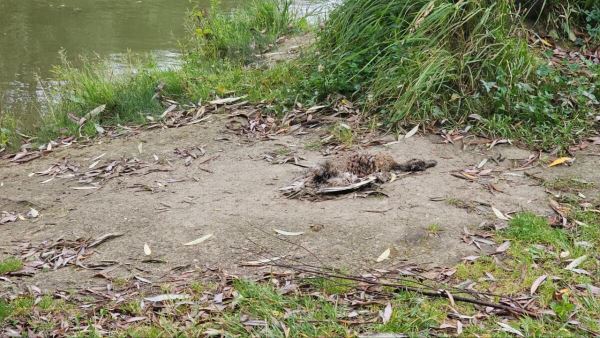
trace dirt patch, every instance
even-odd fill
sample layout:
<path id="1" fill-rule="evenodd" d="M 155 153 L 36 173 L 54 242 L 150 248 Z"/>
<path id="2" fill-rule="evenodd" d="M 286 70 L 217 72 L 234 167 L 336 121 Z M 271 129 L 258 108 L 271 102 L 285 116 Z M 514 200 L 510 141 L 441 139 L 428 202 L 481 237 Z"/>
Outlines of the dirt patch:
<path id="1" fill-rule="evenodd" d="M 3 165 L 0 169 L 1 209 L 27 205 L 39 206 L 40 214 L 36 219 L 1 225 L 0 247 L 4 256 L 16 253 L 17 244 L 22 242 L 37 243 L 57 239 L 95 238 L 111 232 L 125 234 L 98 247 L 85 263 L 116 262 L 106 275 L 112 278 L 127 278 L 141 274 L 148 277 L 157 276 L 180 267 L 218 267 L 234 273 L 245 274 L 257 272 L 257 268 L 247 267 L 245 262 L 283 256 L 293 261 L 359 270 L 390 267 L 410 263 L 444 266 L 454 264 L 466 256 L 478 254 L 478 249 L 462 240 L 465 231 L 477 231 L 480 226 L 488 226 L 500 221 L 493 212 L 491 205 L 506 214 L 524 210 L 550 215 L 546 194 L 539 182 L 526 176 L 523 170 L 511 170 L 517 161 L 529 158 L 530 152 L 503 145 L 492 148 L 443 144 L 438 137 L 413 137 L 368 149 L 372 152 L 385 151 L 397 159 L 425 158 L 437 160 L 438 164 L 424 172 L 403 176 L 381 187 L 382 194 L 361 198 L 358 192 L 335 199 L 318 202 L 286 199 L 278 190 L 303 174 L 306 169 L 290 163 L 273 164 L 265 160 L 265 155 L 292 150 L 309 166 L 325 160 L 320 152 L 307 149 L 317 136 L 318 128 L 303 136 L 280 136 L 275 139 L 257 142 L 225 132 L 226 116 L 214 115 L 204 123 L 181 128 L 149 131 L 135 136 L 112 140 L 100 140 L 92 146 L 59 150 L 42 159 L 21 165 Z M 102 162 L 125 158 L 135 158 L 149 165 L 143 169 L 102 182 L 98 189 L 81 189 L 80 178 L 58 177 L 46 183 L 47 177 L 30 176 L 66 159 L 88 169 L 102 153 Z M 74 266 L 54 271 L 37 273 L 26 281 L 42 288 L 53 288 L 93 283 L 94 272 Z M 496 163 L 490 160 L 482 169 L 490 169 L 484 182 L 459 178 L 451 174 L 481 164 L 484 158 L 497 158 L 500 153 L 506 160 Z M 390 259 L 376 264 L 376 260 L 387 248 L 391 251 Z M 181 149 L 196 149 L 195 158 L 181 155 Z M 206 235 L 213 235 L 197 245 L 183 245 Z M 286 236 L 276 233 L 274 229 L 303 234 L 296 236 Z M 530 169 L 545 172 L 547 168 Z"/>

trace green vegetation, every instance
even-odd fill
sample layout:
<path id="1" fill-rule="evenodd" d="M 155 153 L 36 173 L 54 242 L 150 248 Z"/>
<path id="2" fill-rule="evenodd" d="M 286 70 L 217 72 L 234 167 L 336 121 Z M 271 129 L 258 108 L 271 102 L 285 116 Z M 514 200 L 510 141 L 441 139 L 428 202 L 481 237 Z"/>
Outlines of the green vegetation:
<path id="1" fill-rule="evenodd" d="M 600 4 L 593 0 L 580 0 L 570 1 L 548 0 L 539 1 L 537 6 L 531 6 L 523 8 L 528 11 L 528 17 L 534 20 L 537 25 L 549 32 L 547 33 L 555 38 L 565 37 L 574 43 L 583 44 L 581 37 L 576 35 L 578 30 L 585 30 L 589 37 L 600 42 Z M 526 3 L 528 1 L 520 1 Z"/>
<path id="2" fill-rule="evenodd" d="M 583 180 L 584 179 L 569 177 L 559 177 L 549 181 L 544 182 L 544 186 L 550 189 L 557 190 L 563 192 L 577 192 L 582 190 L 589 189 L 594 187 L 594 183 Z"/>
<path id="3" fill-rule="evenodd" d="M 56 78 L 61 84 L 51 96 L 59 99 L 49 101 L 49 111 L 36 126 L 24 126 L 4 113 L 0 124 L 0 147 L 7 145 L 16 150 L 25 138 L 15 131 L 35 136 L 33 142 L 41 144 L 60 136 L 95 136 L 101 129 L 96 126 L 113 126 L 131 124 L 141 124 L 157 117 L 165 109 L 157 98 L 157 93 L 185 103 L 203 101 L 219 96 L 231 95 L 237 92 L 247 95 L 254 101 L 283 96 L 289 90 L 284 88 L 289 78 L 296 77 L 298 70 L 290 65 L 283 64 L 272 67 L 261 67 L 249 65 L 257 60 L 256 56 L 272 48 L 279 37 L 301 32 L 308 27 L 305 20 L 295 17 L 290 9 L 291 2 L 287 0 L 258 0 L 249 2 L 234 12 L 223 12 L 216 1 L 209 13 L 194 10 L 189 20 L 191 38 L 183 44 L 184 63 L 180 70 L 162 69 L 149 57 L 130 56 L 129 68 L 114 70 L 108 61 L 85 59 L 81 62 L 84 66 L 76 68 L 66 61 L 55 69 Z M 87 120 L 80 126 L 81 118 L 100 106 L 105 106 L 101 113 Z"/>
<path id="4" fill-rule="evenodd" d="M 464 124 L 470 114 L 478 114 L 477 129 L 493 136 L 517 138 L 533 146 L 545 149 L 558 145 L 563 147 L 579 139 L 591 128 L 590 115 L 597 103 L 598 67 L 590 65 L 582 66 L 569 63 L 548 67 L 545 57 L 529 47 L 524 37 L 528 34 L 523 25 L 522 18 L 516 15 L 511 1 L 369 1 L 347 0 L 332 13 L 319 37 L 317 47 L 320 53 L 305 87 L 317 93 L 316 100 L 322 100 L 332 93 L 341 93 L 362 104 L 368 112 L 386 117 L 388 123 L 445 119 L 457 124 Z M 582 68 L 593 67 L 593 75 L 578 73 Z"/>
<path id="5" fill-rule="evenodd" d="M 132 60 L 132 68 L 113 75 L 105 64 L 89 61 L 83 68 L 75 69 L 66 63 L 55 71 L 63 86 L 58 89 L 59 100 L 51 105 L 51 113 L 33 130 L 28 130 L 39 144 L 61 135 L 92 136 L 98 132 L 96 125 L 140 124 L 153 118 L 164 109 L 155 97 L 157 85 L 161 84 L 161 94 L 186 103 L 233 95 L 247 95 L 251 102 L 268 102 L 272 113 L 283 113 L 299 102 L 305 105 L 328 103 L 341 95 L 349 99 L 380 124 L 393 127 L 407 123 L 445 121 L 446 125 L 458 126 L 471 123 L 476 131 L 493 137 L 514 138 L 535 148 L 564 150 L 585 137 L 594 129 L 600 91 L 600 67 L 585 59 L 555 58 L 550 48 L 528 45 L 529 28 L 513 0 L 490 1 L 410 0 L 346 0 L 332 11 L 324 26 L 316 32 L 316 42 L 311 51 L 297 60 L 268 64 L 256 57 L 275 48 L 278 38 L 312 30 L 306 19 L 295 17 L 289 0 L 254 0 L 231 12 L 223 12 L 215 1 L 209 11 L 193 10 L 188 23 L 190 38 L 183 43 L 184 63 L 179 70 L 160 70 L 149 60 Z M 545 26 L 561 24 L 563 30 L 578 31 L 578 45 L 590 44 L 599 33 L 600 8 L 594 1 L 544 1 L 544 7 L 537 9 L 536 22 Z M 18 145 L 21 137 L 12 131 L 20 127 L 8 120 L 0 122 L 0 144 Z M 342 143 L 351 143 L 356 137 L 353 132 L 337 126 L 331 130 Z M 107 106 L 103 112 L 80 127 L 78 123 L 80 118 L 102 104 Z"/>
<path id="6" fill-rule="evenodd" d="M 21 260 L 15 257 L 10 257 L 0 261 L 0 275 L 6 274 L 12 272 L 18 271 L 22 269 L 23 268 L 23 264 Z"/>
<path id="7" fill-rule="evenodd" d="M 18 126 L 17 121 L 14 116 L 7 112 L 0 112 L 0 149 L 11 145 L 14 147 L 20 145 L 21 139 L 18 133 Z"/>

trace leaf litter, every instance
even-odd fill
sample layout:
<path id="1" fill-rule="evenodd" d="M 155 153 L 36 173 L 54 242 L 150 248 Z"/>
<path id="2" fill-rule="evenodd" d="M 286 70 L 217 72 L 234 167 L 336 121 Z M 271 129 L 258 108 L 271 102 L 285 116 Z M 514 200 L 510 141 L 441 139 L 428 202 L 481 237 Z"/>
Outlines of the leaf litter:
<path id="1" fill-rule="evenodd" d="M 87 266 L 82 262 L 94 253 L 92 249 L 109 240 L 122 236 L 124 234 L 118 233 L 109 233 L 96 238 L 79 238 L 74 240 L 70 240 L 61 238 L 54 240 L 47 240 L 37 244 L 27 243 L 23 243 L 18 246 L 19 257 L 23 260 L 24 268 L 8 275 L 32 275 L 41 270 L 56 270 L 70 265 L 74 265 L 86 269 L 106 268 L 106 264 L 96 264 Z M 107 264 L 112 266 L 112 263 Z"/>

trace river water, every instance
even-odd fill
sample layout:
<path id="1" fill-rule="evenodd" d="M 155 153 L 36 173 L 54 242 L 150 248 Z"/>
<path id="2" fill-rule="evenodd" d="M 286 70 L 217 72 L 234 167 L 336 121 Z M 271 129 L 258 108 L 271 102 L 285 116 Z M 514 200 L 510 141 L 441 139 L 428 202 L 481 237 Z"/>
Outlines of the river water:
<path id="1" fill-rule="evenodd" d="M 187 11 L 194 6 L 208 7 L 211 0 L 114 0 L 0 0 L 0 112 L 9 110 L 18 114 L 23 120 L 32 119 L 39 115 L 40 106 L 39 101 L 44 101 L 47 87 L 52 85 L 52 67 L 60 62 L 59 51 L 64 51 L 70 60 L 77 60 L 79 55 L 97 55 L 112 60 L 117 68 L 125 59 L 127 53 L 153 54 L 160 65 L 166 66 L 177 63 L 179 57 L 178 50 L 178 40 L 184 38 L 185 32 L 184 25 Z M 222 5 L 226 8 L 232 8 L 246 0 L 221 0 Z"/>

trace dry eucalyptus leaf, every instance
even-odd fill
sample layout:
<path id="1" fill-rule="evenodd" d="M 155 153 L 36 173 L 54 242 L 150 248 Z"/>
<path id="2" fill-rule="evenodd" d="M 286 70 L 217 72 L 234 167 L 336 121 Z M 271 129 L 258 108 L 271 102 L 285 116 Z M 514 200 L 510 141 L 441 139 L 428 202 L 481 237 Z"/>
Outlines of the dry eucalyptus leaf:
<path id="1" fill-rule="evenodd" d="M 152 297 L 144 298 L 146 301 L 153 302 L 161 302 L 173 300 L 181 300 L 190 298 L 190 296 L 185 294 L 164 294 L 155 296 Z"/>
<path id="2" fill-rule="evenodd" d="M 533 282 L 533 283 L 530 289 L 530 294 L 533 295 L 534 295 L 537 290 L 542 283 L 546 280 L 548 276 L 547 275 L 543 275 L 539 277 Z"/>
<path id="3" fill-rule="evenodd" d="M 382 314 L 381 315 L 384 325 L 385 324 L 389 322 L 391 318 L 393 310 L 392 309 L 391 303 L 388 302 Z"/>
<path id="4" fill-rule="evenodd" d="M 568 265 L 564 268 L 567 270 L 572 270 L 579 266 L 581 263 L 587 259 L 587 255 L 584 255 L 574 260 Z"/>
<path id="5" fill-rule="evenodd" d="M 496 248 L 496 253 L 504 253 L 510 246 L 510 241 L 506 241 Z"/>
<path id="6" fill-rule="evenodd" d="M 501 322 L 497 322 L 497 324 L 501 326 L 503 331 L 511 333 L 516 335 L 520 337 L 524 337 L 523 333 L 520 331 L 507 324 Z"/>
<path id="7" fill-rule="evenodd" d="M 257 266 L 262 265 L 279 260 L 285 257 L 286 256 L 279 256 L 281 257 L 276 257 L 263 259 L 254 261 L 250 261 L 242 263 L 242 265 L 251 266 Z"/>
<path id="8" fill-rule="evenodd" d="M 381 262 L 389 258 L 391 252 L 390 248 L 387 248 L 376 260 L 376 262 Z"/>
<path id="9" fill-rule="evenodd" d="M 497 218 L 503 220 L 508 221 L 510 218 L 504 214 L 498 209 L 495 207 L 493 206 L 491 207 L 493 211 Z"/>
<path id="10" fill-rule="evenodd" d="M 277 233 L 286 236 L 299 236 L 305 233 L 303 232 L 292 232 L 276 229 L 272 229 Z"/>
<path id="11" fill-rule="evenodd" d="M 407 133 L 404 137 L 406 139 L 407 139 L 413 136 L 417 133 L 420 126 L 421 125 L 417 125 Z"/>
<path id="12" fill-rule="evenodd" d="M 549 166 L 550 167 L 552 167 L 567 163 L 570 163 L 574 161 L 574 158 L 566 157 L 562 157 L 553 161 Z"/>
<path id="13" fill-rule="evenodd" d="M 205 241 L 213 236 L 213 234 L 209 234 L 195 240 L 184 244 L 184 246 L 190 246 L 199 244 Z"/>

